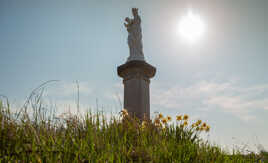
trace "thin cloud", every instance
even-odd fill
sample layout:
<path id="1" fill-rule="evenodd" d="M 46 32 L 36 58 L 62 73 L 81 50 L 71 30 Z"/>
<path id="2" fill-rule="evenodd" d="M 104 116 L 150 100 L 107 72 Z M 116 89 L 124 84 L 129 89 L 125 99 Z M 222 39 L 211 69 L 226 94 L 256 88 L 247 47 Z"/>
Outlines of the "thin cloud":
<path id="1" fill-rule="evenodd" d="M 152 89 L 152 101 L 152 105 L 165 108 L 172 108 L 176 109 L 183 108 L 193 108 L 198 110 L 207 111 L 217 108 L 225 112 L 230 113 L 239 118 L 246 121 L 256 118 L 253 112 L 256 109 L 261 109 L 268 110 L 268 85 L 254 85 L 249 87 L 245 87 L 239 86 L 234 81 L 220 83 L 207 81 L 201 81 L 187 87 L 176 85 L 172 87 L 166 88 L 160 86 L 156 84 Z"/>

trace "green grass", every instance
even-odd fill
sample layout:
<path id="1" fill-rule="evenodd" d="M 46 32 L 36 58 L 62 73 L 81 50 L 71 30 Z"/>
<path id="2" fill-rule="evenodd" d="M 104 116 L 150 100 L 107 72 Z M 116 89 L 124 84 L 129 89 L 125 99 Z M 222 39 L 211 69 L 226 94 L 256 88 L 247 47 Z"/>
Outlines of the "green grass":
<path id="1" fill-rule="evenodd" d="M 200 138 L 199 133 L 205 131 L 196 130 L 197 126 L 193 127 L 184 125 L 163 123 L 163 119 L 156 118 L 154 121 L 149 121 L 139 122 L 139 120 L 129 117 L 126 112 L 121 113 L 121 117 L 115 116 L 108 119 L 101 113 L 92 114 L 88 113 L 83 116 L 74 115 L 64 116 L 60 118 L 46 115 L 41 105 L 35 105 L 31 114 L 27 111 L 26 105 L 19 113 L 15 114 L 10 113 L 10 105 L 4 105 L 0 100 L 0 162 L 14 162 L 18 161 L 23 162 L 153 162 L 157 163 L 160 162 L 203 163 L 219 162 L 222 163 L 259 162 L 259 155 L 253 154 L 244 155 L 238 152 L 233 153 L 232 155 L 228 154 L 219 147 L 211 145 Z M 162 121 L 158 123 L 157 119 Z"/>

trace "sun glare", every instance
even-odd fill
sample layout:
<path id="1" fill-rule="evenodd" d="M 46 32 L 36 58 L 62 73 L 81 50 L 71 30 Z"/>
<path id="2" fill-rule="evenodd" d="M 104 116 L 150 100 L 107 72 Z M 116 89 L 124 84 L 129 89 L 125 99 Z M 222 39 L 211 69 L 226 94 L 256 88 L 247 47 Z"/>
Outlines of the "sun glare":
<path id="1" fill-rule="evenodd" d="M 186 16 L 182 17 L 181 21 L 179 23 L 179 33 L 183 38 L 189 40 L 187 41 L 193 42 L 197 41 L 202 36 L 205 31 L 205 27 L 204 24 L 199 15 L 192 13 L 192 11 L 188 11 L 188 13 Z"/>

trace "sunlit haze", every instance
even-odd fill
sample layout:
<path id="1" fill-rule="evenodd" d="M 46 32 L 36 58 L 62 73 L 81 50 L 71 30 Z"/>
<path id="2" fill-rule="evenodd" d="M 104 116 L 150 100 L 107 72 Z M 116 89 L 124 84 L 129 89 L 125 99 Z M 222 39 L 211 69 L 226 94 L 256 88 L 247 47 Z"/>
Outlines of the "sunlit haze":
<path id="1" fill-rule="evenodd" d="M 179 33 L 183 38 L 187 40 L 187 41 L 194 42 L 200 39 L 200 37 L 202 37 L 205 31 L 205 27 L 204 23 L 201 19 L 199 15 L 195 14 L 190 10 L 186 13 L 188 14 L 181 18 L 181 19 L 179 23 Z"/>

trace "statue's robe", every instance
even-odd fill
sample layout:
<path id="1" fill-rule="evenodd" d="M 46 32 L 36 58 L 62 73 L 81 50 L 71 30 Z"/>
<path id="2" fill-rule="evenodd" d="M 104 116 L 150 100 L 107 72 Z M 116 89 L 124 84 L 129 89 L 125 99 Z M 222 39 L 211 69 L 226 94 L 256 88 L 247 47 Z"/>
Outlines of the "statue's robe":
<path id="1" fill-rule="evenodd" d="M 128 43 L 130 51 L 130 56 L 128 57 L 128 61 L 135 60 L 140 60 L 144 61 L 143 47 L 142 42 L 142 35 L 141 24 L 141 20 L 139 16 L 137 14 L 132 21 L 131 19 L 131 24 L 128 25 L 127 30 L 129 34 L 128 37 Z"/>

